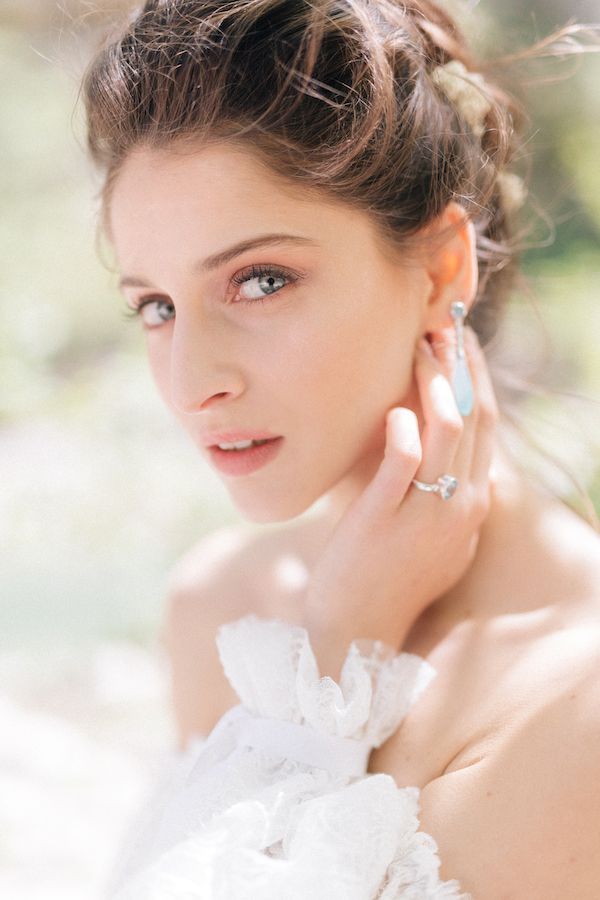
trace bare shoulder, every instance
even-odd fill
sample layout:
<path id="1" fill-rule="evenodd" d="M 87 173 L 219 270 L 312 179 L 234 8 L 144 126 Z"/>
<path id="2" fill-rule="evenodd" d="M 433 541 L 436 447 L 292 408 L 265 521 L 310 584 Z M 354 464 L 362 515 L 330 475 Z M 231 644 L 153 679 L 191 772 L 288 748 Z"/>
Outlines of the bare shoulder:
<path id="1" fill-rule="evenodd" d="M 179 559 L 171 571 L 167 583 L 167 592 L 173 612 L 183 606 L 193 614 L 224 622 L 230 616 L 253 612 L 266 616 L 282 614 L 292 610 L 291 598 L 301 593 L 320 540 L 320 523 L 304 520 L 276 526 L 266 526 L 258 530 L 243 524 L 224 526 L 204 536 Z"/>
<path id="2" fill-rule="evenodd" d="M 226 617 L 229 604 L 233 601 L 240 571 L 240 562 L 243 557 L 254 563 L 261 544 L 256 535 L 242 525 L 231 525 L 220 527 L 203 536 L 178 560 L 169 573 L 167 584 L 167 595 L 171 604 L 193 608 L 194 612 L 218 615 Z M 254 582 L 252 578 L 234 608 L 251 610 L 253 604 L 251 595 Z"/>
<path id="3" fill-rule="evenodd" d="M 402 726 L 371 757 L 371 771 L 388 771 L 403 783 L 422 787 L 440 776 L 468 767 L 494 752 L 517 729 L 525 728 L 547 707 L 549 711 L 566 697 L 592 689 L 600 681 L 600 536 L 584 521 L 555 505 L 512 537 L 512 527 L 504 528 L 495 558 L 489 557 L 489 579 L 478 581 L 476 595 L 465 604 L 470 614 L 439 633 L 432 627 L 405 648 L 425 658 L 437 670 L 435 679 L 404 719 Z"/>
<path id="4" fill-rule="evenodd" d="M 595 900 L 600 882 L 600 783 L 597 764 L 600 757 L 600 544 L 592 530 L 565 519 L 560 534 L 550 531 L 556 557 L 526 585 L 531 603 L 522 602 L 486 618 L 463 623 L 431 656 L 441 676 L 438 686 L 427 692 L 394 737 L 388 755 L 399 785 L 416 784 L 420 789 L 419 827 L 435 839 L 441 861 L 440 878 L 458 878 L 462 888 L 480 900 Z"/>
<path id="5" fill-rule="evenodd" d="M 173 567 L 167 582 L 167 600 L 161 635 L 161 639 L 169 658 L 173 707 L 180 747 L 184 747 L 191 736 L 208 734 L 222 715 L 239 701 L 223 672 L 216 643 L 217 632 L 220 625 L 252 612 L 267 617 L 278 615 L 290 621 L 296 620 L 299 601 L 307 575 L 312 545 L 309 535 L 313 532 L 304 521 L 288 525 L 257 530 L 242 524 L 222 527 L 201 538 Z"/>
<path id="6" fill-rule="evenodd" d="M 592 900 L 597 897 L 600 880 L 600 783 L 597 772 L 600 755 L 600 708 L 598 686 L 600 679 L 600 628 L 598 624 L 599 603 L 590 600 L 590 615 L 540 640 L 522 659 L 495 671 L 496 689 L 488 682 L 488 706 L 469 742 L 444 773 L 424 785 L 420 794 L 420 828 L 435 838 L 441 859 L 441 877 L 457 877 L 464 888 L 483 900 L 522 900 Z"/>

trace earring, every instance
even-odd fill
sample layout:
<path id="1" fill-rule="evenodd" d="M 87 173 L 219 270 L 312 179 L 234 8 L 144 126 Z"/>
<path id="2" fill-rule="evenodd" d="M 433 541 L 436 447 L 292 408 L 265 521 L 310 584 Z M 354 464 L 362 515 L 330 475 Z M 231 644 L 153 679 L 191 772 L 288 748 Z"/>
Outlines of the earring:
<path id="1" fill-rule="evenodd" d="M 454 321 L 456 340 L 456 361 L 452 379 L 452 386 L 459 410 L 462 416 L 466 416 L 471 413 L 473 406 L 473 387 L 464 348 L 464 320 L 466 313 L 465 305 L 461 300 L 451 303 L 451 315 Z"/>

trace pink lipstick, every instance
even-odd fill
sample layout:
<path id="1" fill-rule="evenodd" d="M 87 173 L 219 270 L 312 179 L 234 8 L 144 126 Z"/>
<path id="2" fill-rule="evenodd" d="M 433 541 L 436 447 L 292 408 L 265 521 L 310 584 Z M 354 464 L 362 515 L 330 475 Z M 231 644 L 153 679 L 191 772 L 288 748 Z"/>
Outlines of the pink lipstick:
<path id="1" fill-rule="evenodd" d="M 284 437 L 280 436 L 269 439 L 263 439 L 266 443 L 254 444 L 247 448 L 238 450 L 234 449 L 224 450 L 215 445 L 208 447 L 211 460 L 215 467 L 225 474 L 234 476 L 250 474 L 270 462 L 278 453 Z M 227 439 L 222 438 L 220 442 L 226 443 Z M 244 440 L 237 436 L 235 440 Z M 229 437 L 229 442 L 233 441 Z"/>

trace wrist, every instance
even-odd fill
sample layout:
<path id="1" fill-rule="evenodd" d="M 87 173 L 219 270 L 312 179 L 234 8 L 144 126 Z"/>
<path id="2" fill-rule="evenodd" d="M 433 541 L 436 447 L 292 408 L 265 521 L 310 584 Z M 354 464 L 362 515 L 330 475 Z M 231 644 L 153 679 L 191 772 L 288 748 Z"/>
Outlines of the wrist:
<path id="1" fill-rule="evenodd" d="M 352 642 L 356 640 L 369 640 L 378 641 L 399 651 L 410 630 L 410 626 L 402 627 L 398 621 L 397 608 L 393 603 L 386 604 L 387 614 L 373 615 L 374 604 L 366 604 L 363 617 L 346 607 L 343 614 L 334 614 L 331 604 L 321 604 L 313 598 L 308 600 L 304 609 L 303 624 L 307 631 L 321 677 L 326 675 L 339 682 L 342 666 Z"/>

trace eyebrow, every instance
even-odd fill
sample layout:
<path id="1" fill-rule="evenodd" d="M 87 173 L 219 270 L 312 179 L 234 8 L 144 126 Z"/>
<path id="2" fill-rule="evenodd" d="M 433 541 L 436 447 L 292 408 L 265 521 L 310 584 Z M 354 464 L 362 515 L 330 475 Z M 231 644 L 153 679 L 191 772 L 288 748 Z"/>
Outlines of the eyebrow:
<path id="1" fill-rule="evenodd" d="M 282 233 L 270 233 L 241 241 L 198 262 L 193 266 L 193 270 L 199 273 L 212 271 L 222 266 L 244 252 L 259 246 L 272 246 L 287 243 L 293 243 L 305 246 L 316 246 L 318 242 L 305 236 Z M 133 276 L 123 276 L 119 282 L 119 289 L 126 286 L 141 287 L 153 287 L 150 283 L 141 278 Z"/>

